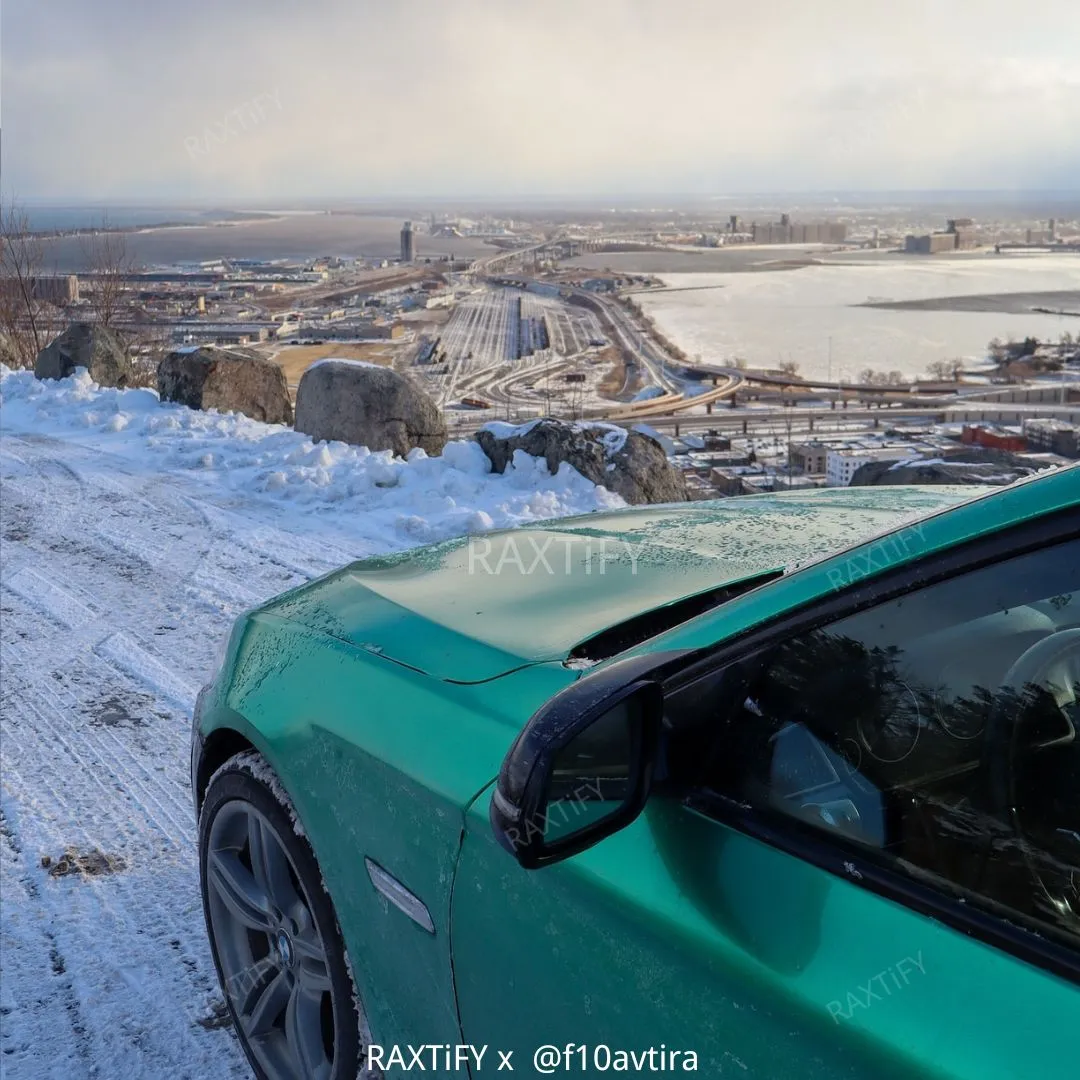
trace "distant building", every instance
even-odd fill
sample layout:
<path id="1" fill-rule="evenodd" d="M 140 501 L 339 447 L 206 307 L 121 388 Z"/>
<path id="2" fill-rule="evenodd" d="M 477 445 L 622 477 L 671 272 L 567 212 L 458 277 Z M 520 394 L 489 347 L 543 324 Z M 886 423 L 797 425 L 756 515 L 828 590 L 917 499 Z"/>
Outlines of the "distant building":
<path id="1" fill-rule="evenodd" d="M 827 458 L 829 450 L 828 446 L 817 441 L 793 442 L 789 445 L 789 458 L 793 469 L 809 474 L 824 474 L 826 470 Z"/>
<path id="2" fill-rule="evenodd" d="M 416 257 L 415 240 L 411 221 L 406 220 L 400 233 L 400 258 L 403 263 L 412 263 Z"/>
<path id="3" fill-rule="evenodd" d="M 823 243 L 843 243 L 846 239 L 846 224 L 835 222 L 802 223 L 792 222 L 788 214 L 782 214 L 779 222 L 762 224 L 755 222 L 751 225 L 751 235 L 753 243 L 762 244 Z"/>
<path id="4" fill-rule="evenodd" d="M 920 235 L 908 235 L 905 240 L 905 252 L 916 254 L 936 254 L 942 252 L 955 250 L 955 235 L 948 233 L 943 232 Z"/>
<path id="5" fill-rule="evenodd" d="M 978 244 L 977 230 L 973 220 L 969 218 L 948 219 L 945 231 L 921 235 L 908 235 L 905 240 L 905 253 L 934 254 L 949 251 L 974 249 Z"/>
<path id="6" fill-rule="evenodd" d="M 987 448 L 1015 452 L 1021 452 L 1027 449 L 1027 439 L 1021 434 L 1005 430 L 994 426 L 965 424 L 962 430 L 961 437 L 962 442 L 969 445 L 977 445 Z"/>
<path id="7" fill-rule="evenodd" d="M 711 469 L 709 475 L 709 481 L 716 492 L 721 495 L 732 496 L 749 493 L 754 490 L 753 477 L 764 478 L 766 474 L 763 465 L 745 466 L 716 467 Z"/>
<path id="8" fill-rule="evenodd" d="M 825 473 L 827 487 L 845 487 L 849 485 L 854 474 L 861 466 L 874 462 L 897 462 L 919 457 L 918 451 L 908 445 L 897 447 L 866 447 L 831 449 L 827 452 Z"/>
<path id="9" fill-rule="evenodd" d="M 1053 419 L 1031 419 L 1024 422 L 1023 428 L 1029 448 L 1034 451 L 1044 451 L 1072 459 L 1080 458 L 1080 429 L 1073 425 Z"/>
<path id="10" fill-rule="evenodd" d="M 202 322 L 177 323 L 172 326 L 171 331 L 173 341 L 180 344 L 193 343 L 201 343 L 225 345 L 244 345 L 267 340 L 274 327 L 266 324 L 238 323 L 211 324 Z"/>
<path id="11" fill-rule="evenodd" d="M 976 226 L 972 218 L 958 218 L 947 220 L 946 233 L 951 234 L 955 237 L 955 249 L 960 250 L 968 250 L 976 248 L 978 243 Z"/>
<path id="12" fill-rule="evenodd" d="M 64 306 L 80 300 L 79 281 L 76 275 L 46 275 L 29 278 L 28 283 L 32 297 L 37 300 L 59 306 Z M 0 290 L 9 295 L 20 289 L 18 283 L 13 278 L 6 278 L 0 285 Z"/>
<path id="13" fill-rule="evenodd" d="M 319 340 L 323 341 L 340 340 L 397 340 L 404 337 L 405 329 L 404 324 L 387 320 L 359 319 L 330 324 L 326 323 L 302 326 L 293 333 L 302 340 Z"/>

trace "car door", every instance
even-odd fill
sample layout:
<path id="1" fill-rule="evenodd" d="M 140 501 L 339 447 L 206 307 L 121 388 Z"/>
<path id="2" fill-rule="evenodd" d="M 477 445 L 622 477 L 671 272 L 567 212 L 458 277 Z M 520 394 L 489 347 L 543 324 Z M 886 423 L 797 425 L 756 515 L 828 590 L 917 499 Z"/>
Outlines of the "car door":
<path id="1" fill-rule="evenodd" d="M 1074 521 L 1032 540 L 1030 528 L 951 559 L 940 581 L 931 567 L 916 565 L 716 653 L 665 686 L 666 773 L 635 823 L 560 865 L 524 871 L 491 837 L 486 794 L 471 807 L 452 902 L 452 947 L 460 1016 L 467 1041 L 505 1051 L 519 1073 L 601 1075 L 613 1071 L 696 1071 L 710 1077 L 959 1077 L 974 1080 L 1068 1074 L 1074 1067 L 1080 999 L 1080 714 L 1080 549 Z"/>

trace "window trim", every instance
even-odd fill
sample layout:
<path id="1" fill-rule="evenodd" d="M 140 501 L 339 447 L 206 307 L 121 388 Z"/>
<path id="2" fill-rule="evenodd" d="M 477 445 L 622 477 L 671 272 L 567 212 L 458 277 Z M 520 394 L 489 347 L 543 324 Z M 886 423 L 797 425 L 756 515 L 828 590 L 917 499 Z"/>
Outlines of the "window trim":
<path id="1" fill-rule="evenodd" d="M 729 797 L 702 789 L 680 796 L 689 809 L 861 887 L 1074 984 L 1080 985 L 1080 949 L 1010 919 L 1005 908 L 999 916 L 988 908 L 999 907 L 991 898 L 980 898 L 988 907 L 976 907 L 941 887 L 875 859 L 874 852 L 762 807 L 750 807 Z M 662 687 L 666 696 L 785 640 L 956 577 L 1080 537 L 1080 505 L 1073 505 L 994 533 L 968 540 L 946 551 L 937 552 L 815 600 L 730 638 L 668 676 Z"/>

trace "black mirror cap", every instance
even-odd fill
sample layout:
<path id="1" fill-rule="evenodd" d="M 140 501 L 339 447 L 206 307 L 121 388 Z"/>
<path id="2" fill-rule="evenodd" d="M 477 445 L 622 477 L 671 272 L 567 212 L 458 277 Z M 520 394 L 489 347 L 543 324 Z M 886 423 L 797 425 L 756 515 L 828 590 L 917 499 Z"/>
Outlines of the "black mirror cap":
<path id="1" fill-rule="evenodd" d="M 503 762 L 488 811 L 496 839 L 524 868 L 532 869 L 568 858 L 632 822 L 642 810 L 650 792 L 660 730 L 663 695 L 660 682 L 673 662 L 684 653 L 639 656 L 603 668 L 566 687 L 534 714 L 514 743 Z M 557 752 L 616 705 L 636 697 L 643 705 L 632 765 L 632 790 L 624 805 L 610 817 L 571 834 L 555 844 L 545 844 L 544 829 L 548 784 Z"/>

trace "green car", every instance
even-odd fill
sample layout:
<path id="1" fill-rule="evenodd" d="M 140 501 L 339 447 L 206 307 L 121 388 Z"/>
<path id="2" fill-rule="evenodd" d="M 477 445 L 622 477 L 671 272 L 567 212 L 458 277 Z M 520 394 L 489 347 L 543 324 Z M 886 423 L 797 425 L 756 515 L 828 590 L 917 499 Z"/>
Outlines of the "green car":
<path id="1" fill-rule="evenodd" d="M 448 1076 L 694 1072 L 710 1078 L 1032 1078 L 1078 1076 L 1080 1059 L 1080 469 L 1074 466 L 1004 488 L 853 488 L 630 509 L 471 538 L 354 564 L 271 601 L 235 623 L 217 676 L 197 700 L 192 759 L 205 918 L 228 1009 L 258 1077 Z"/>

